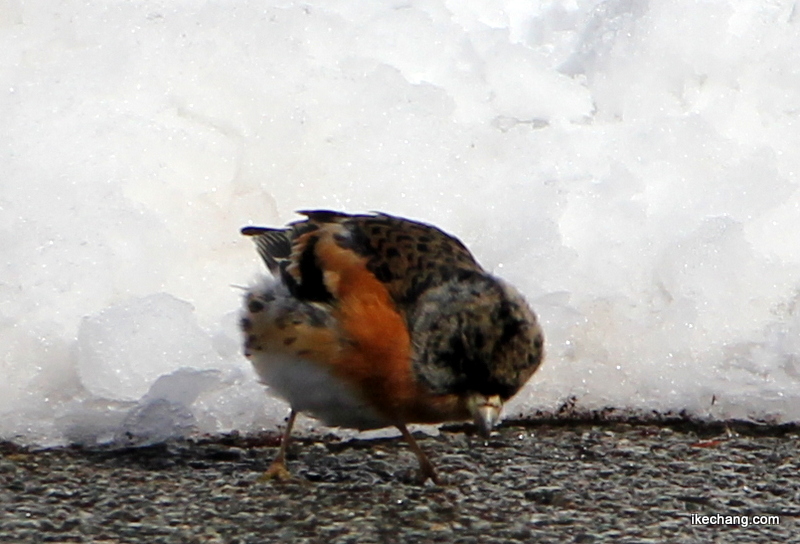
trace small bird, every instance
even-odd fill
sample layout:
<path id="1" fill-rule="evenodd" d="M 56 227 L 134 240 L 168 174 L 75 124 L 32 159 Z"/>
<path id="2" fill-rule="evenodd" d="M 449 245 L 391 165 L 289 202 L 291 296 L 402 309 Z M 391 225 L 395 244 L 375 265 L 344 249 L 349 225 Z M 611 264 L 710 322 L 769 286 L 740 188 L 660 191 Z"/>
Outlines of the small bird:
<path id="1" fill-rule="evenodd" d="M 244 351 L 264 384 L 289 403 L 291 409 L 279 451 L 264 478 L 282 480 L 290 478 L 285 459 L 296 414 L 303 412 L 330 426 L 365 430 L 393 426 L 398 428 L 419 461 L 419 479 L 441 483 L 432 464 L 405 426 L 411 423 L 432 424 L 473 419 L 480 433 L 487 437 L 500 417 L 503 403 L 516 394 L 542 363 L 544 338 L 536 317 L 520 293 L 510 285 L 486 272 L 459 240 L 434 226 L 382 213 L 353 215 L 332 211 L 299 211 L 305 218 L 281 228 L 243 227 L 242 234 L 252 237 L 271 274 L 246 293 L 240 325 L 244 336 Z"/>

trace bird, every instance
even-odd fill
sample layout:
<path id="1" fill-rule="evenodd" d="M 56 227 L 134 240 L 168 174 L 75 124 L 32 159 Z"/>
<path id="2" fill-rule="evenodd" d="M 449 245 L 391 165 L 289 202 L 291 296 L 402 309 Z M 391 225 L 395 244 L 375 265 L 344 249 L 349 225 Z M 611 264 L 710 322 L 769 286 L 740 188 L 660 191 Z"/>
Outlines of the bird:
<path id="1" fill-rule="evenodd" d="M 481 436 L 488 437 L 501 416 L 503 405 L 521 389 L 543 362 L 544 336 L 536 315 L 517 288 L 484 270 L 461 241 L 433 225 L 383 213 L 351 214 L 328 210 L 306 210 L 296 212 L 305 217 L 278 228 L 245 226 L 240 233 L 252 238 L 271 275 L 260 278 L 245 294 L 240 322 L 245 354 L 262 383 L 291 406 L 278 453 L 262 478 L 282 481 L 292 478 L 285 461 L 296 416 L 300 413 L 316 418 L 326 426 L 365 430 L 396 426 L 418 460 L 418 482 L 442 483 L 435 468 L 407 428 L 407 424 L 434 424 L 472 420 Z"/>

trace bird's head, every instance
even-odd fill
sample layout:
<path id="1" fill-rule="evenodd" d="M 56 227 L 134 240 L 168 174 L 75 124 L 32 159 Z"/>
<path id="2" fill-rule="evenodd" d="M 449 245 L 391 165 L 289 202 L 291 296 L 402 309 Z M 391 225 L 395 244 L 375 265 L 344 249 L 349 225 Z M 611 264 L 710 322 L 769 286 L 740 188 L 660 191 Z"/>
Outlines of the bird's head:
<path id="1" fill-rule="evenodd" d="M 503 404 L 519 391 L 539 366 L 543 357 L 543 334 L 535 315 L 519 292 L 501 280 L 487 274 L 471 273 L 451 280 L 422 294 L 408 322 L 414 339 L 414 370 L 417 377 L 433 394 L 456 394 L 464 399 L 468 410 L 481 433 L 486 437 L 500 418 Z"/>

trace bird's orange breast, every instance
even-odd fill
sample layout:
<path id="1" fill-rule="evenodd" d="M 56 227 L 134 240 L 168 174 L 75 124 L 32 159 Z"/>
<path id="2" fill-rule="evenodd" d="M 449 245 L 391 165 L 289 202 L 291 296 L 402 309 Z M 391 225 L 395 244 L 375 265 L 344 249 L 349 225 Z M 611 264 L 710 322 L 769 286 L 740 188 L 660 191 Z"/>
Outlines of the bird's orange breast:
<path id="1" fill-rule="evenodd" d="M 343 337 L 343 344 L 336 357 L 327 361 L 333 373 L 354 386 L 374 408 L 392 421 L 428 423 L 467 418 L 468 414 L 462 400 L 452 395 L 431 395 L 424 390 L 415 378 L 411 363 L 411 343 L 405 320 L 398 311 L 385 285 L 366 268 L 366 259 L 336 244 L 333 229 L 315 235 L 321 236 L 315 248 L 324 273 L 324 283 L 337 302 L 334 314 Z"/>

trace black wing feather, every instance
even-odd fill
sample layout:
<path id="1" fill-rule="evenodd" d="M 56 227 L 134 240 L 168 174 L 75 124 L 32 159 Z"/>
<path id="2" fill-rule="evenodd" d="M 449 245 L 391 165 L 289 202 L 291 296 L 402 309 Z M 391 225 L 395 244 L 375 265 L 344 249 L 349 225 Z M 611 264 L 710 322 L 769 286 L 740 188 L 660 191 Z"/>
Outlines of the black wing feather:
<path id="1" fill-rule="evenodd" d="M 290 237 L 291 233 L 291 229 L 280 229 L 257 227 L 250 226 L 242 228 L 241 233 L 246 236 L 250 236 L 254 238 L 259 254 L 262 258 L 273 276 L 279 277 L 281 273 L 281 262 L 288 260 L 291 254 L 292 248 L 292 243 Z"/>

